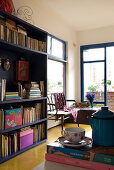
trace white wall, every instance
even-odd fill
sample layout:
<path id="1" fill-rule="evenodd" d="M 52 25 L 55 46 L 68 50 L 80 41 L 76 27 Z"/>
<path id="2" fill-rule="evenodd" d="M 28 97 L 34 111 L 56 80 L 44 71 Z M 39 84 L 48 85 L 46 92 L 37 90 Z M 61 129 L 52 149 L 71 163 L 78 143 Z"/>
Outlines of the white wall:
<path id="1" fill-rule="evenodd" d="M 77 42 L 76 33 L 74 29 L 72 28 L 66 23 L 57 15 L 48 7 L 44 4 L 43 4 L 42 0 L 13 0 L 13 1 L 16 11 L 19 7 L 24 6 L 30 6 L 33 11 L 33 23 L 38 27 L 43 29 L 51 34 L 52 34 L 61 39 L 62 39 L 68 43 L 68 55 L 67 74 L 67 97 L 74 98 L 76 99 L 77 97 L 77 75 L 76 69 L 77 67 L 77 48 L 76 44 Z"/>
<path id="2" fill-rule="evenodd" d="M 113 42 L 114 42 L 114 26 L 109 26 L 111 27 L 105 27 L 96 29 L 81 31 L 77 33 L 77 37 L 78 47 L 77 49 L 78 53 L 77 62 L 79 73 L 77 79 L 79 80 L 77 86 L 78 90 L 77 95 L 79 100 L 80 98 L 80 89 L 81 91 L 80 86 L 80 45 L 96 44 L 102 43 Z"/>

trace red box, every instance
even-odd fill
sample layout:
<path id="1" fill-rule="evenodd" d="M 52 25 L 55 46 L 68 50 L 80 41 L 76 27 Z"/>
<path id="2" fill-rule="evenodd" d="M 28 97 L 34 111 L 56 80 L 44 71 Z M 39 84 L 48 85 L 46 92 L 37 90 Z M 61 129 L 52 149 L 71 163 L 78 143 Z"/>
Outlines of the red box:
<path id="1" fill-rule="evenodd" d="M 21 60 L 17 61 L 16 62 L 16 80 L 21 81 L 28 81 L 29 77 L 29 62 Z"/>

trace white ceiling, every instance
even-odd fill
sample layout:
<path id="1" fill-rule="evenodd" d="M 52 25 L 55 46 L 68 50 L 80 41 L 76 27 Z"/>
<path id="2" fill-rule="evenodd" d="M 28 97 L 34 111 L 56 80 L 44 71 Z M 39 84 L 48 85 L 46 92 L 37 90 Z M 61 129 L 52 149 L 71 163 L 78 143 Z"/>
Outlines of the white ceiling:
<path id="1" fill-rule="evenodd" d="M 114 0 L 42 0 L 47 6 L 61 17 L 68 23 L 72 26 L 78 31 L 82 30 L 93 29 L 97 28 L 110 26 L 114 25 Z"/>

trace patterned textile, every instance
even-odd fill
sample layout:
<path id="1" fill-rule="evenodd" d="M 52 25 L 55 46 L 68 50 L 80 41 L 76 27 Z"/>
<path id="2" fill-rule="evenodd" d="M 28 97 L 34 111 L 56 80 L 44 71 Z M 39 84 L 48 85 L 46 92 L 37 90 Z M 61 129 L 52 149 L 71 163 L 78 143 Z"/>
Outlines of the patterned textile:
<path id="1" fill-rule="evenodd" d="M 66 112 L 71 112 L 75 122 L 76 122 L 78 111 L 78 109 L 74 108 L 68 107 L 64 104 L 66 104 L 65 100 L 65 96 L 64 93 L 55 93 L 54 95 L 55 99 L 56 109 L 60 110 L 64 110 Z"/>
<path id="2" fill-rule="evenodd" d="M 78 113 L 78 112 L 80 109 L 68 107 L 64 106 L 64 111 L 67 112 L 71 112 L 75 122 L 76 122 L 77 117 Z"/>
<path id="3" fill-rule="evenodd" d="M 64 93 L 55 93 L 54 96 L 55 97 L 56 109 L 61 110 L 63 110 L 65 103 L 65 98 Z"/>

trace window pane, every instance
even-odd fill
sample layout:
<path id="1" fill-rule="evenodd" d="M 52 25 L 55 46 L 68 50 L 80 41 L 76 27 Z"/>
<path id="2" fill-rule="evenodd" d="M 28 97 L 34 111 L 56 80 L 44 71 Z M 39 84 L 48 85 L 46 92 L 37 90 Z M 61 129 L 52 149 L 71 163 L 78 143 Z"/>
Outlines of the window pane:
<path id="1" fill-rule="evenodd" d="M 52 92 L 50 93 L 57 92 L 63 92 L 64 80 L 64 64 L 56 61 L 48 60 L 48 92 Z"/>
<path id="2" fill-rule="evenodd" d="M 87 100 L 86 96 L 88 93 L 92 93 L 95 94 L 95 100 L 93 101 L 100 101 L 98 102 L 104 101 L 104 63 L 102 62 L 98 63 L 85 63 L 84 66 L 84 100 Z"/>
<path id="3" fill-rule="evenodd" d="M 99 49 L 95 48 L 97 49 L 92 49 L 84 50 L 83 56 L 85 57 L 83 58 L 85 62 L 86 61 L 91 61 L 100 60 L 104 60 L 104 48 L 97 48 Z"/>
<path id="4" fill-rule="evenodd" d="M 53 38 L 52 39 L 52 55 L 53 55 L 60 58 L 64 59 L 64 44 L 60 41 Z"/>
<path id="5" fill-rule="evenodd" d="M 107 103 L 110 110 L 114 111 L 114 46 L 112 47 L 107 47 L 106 52 L 107 50 Z"/>

